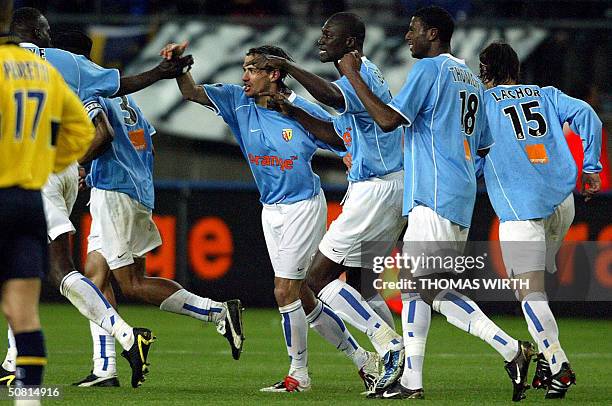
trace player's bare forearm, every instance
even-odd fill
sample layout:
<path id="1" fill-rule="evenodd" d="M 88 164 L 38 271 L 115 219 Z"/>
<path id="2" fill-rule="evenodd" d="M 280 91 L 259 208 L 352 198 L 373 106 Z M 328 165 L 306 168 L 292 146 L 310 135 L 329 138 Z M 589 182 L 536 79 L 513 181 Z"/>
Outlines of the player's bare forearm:
<path id="1" fill-rule="evenodd" d="M 401 115 L 384 103 L 371 91 L 363 80 L 358 72 L 352 72 L 345 75 L 353 87 L 357 95 L 364 105 L 369 114 L 383 131 L 388 132 L 393 130 L 399 126 L 405 121 Z"/>
<path id="2" fill-rule="evenodd" d="M 163 59 L 157 66 L 150 70 L 133 76 L 121 77 L 120 82 L 120 88 L 114 96 L 118 97 L 136 92 L 145 88 L 161 80 L 176 78 L 184 73 L 184 69 L 189 69 L 193 63 L 193 59 L 191 55 L 179 58 L 174 58 L 170 60 Z"/>
<path id="3" fill-rule="evenodd" d="M 298 107 L 292 105 L 287 107 L 289 115 L 294 118 L 308 131 L 321 141 L 331 146 L 343 149 L 344 151 L 345 147 L 343 141 L 337 134 L 332 123 L 327 121 L 321 120 L 312 116 Z"/>
<path id="4" fill-rule="evenodd" d="M 93 121 L 95 128 L 95 135 L 91 145 L 82 158 L 78 160 L 80 166 L 86 165 L 104 153 L 110 146 L 114 138 L 114 133 L 106 115 L 104 112 L 100 112 L 94 117 Z"/>
<path id="5" fill-rule="evenodd" d="M 201 104 L 207 106 L 212 106 L 212 103 L 208 97 L 206 93 L 202 87 L 196 85 L 190 73 L 186 73 L 176 78 L 179 89 L 184 99 Z"/>
<path id="6" fill-rule="evenodd" d="M 315 74 L 305 70 L 295 63 L 288 61 L 286 65 L 287 72 L 305 88 L 315 99 L 321 103 L 336 109 L 343 109 L 345 104 L 343 95 L 339 89 L 329 81 Z"/>

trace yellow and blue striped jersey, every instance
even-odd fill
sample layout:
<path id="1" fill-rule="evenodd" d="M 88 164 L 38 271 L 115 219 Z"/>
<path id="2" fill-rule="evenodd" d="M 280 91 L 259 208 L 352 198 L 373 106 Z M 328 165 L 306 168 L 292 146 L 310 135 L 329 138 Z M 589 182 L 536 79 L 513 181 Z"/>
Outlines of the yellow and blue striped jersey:
<path id="1" fill-rule="evenodd" d="M 93 139 L 94 129 L 79 99 L 67 86 L 59 72 L 48 63 L 30 52 L 22 49 L 7 37 L 0 36 L 0 188 L 19 187 L 26 189 L 41 189 L 51 171 L 58 172 L 83 155 Z"/>

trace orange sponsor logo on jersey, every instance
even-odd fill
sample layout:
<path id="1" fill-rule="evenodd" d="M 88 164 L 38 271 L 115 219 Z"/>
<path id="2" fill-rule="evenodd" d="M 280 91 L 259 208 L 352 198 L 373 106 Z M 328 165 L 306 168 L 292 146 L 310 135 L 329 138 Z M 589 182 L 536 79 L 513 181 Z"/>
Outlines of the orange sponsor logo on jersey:
<path id="1" fill-rule="evenodd" d="M 249 153 L 248 156 L 250 163 L 257 166 L 272 166 L 280 168 L 282 172 L 283 171 L 288 170 L 292 170 L 293 168 L 294 161 L 298 159 L 298 156 L 293 156 L 289 159 L 284 159 L 280 157 L 267 155 L 262 156 L 256 155 Z"/>
<path id="2" fill-rule="evenodd" d="M 144 129 L 136 129 L 138 130 L 129 131 L 129 133 L 128 134 L 131 142 L 135 148 L 138 151 L 147 149 L 146 148 L 146 143 Z"/>
<path id="3" fill-rule="evenodd" d="M 531 163 L 536 164 L 544 164 L 548 163 L 548 158 L 546 150 L 544 144 L 534 144 L 532 145 L 526 145 L 526 151 L 527 155 Z"/>
<path id="4" fill-rule="evenodd" d="M 351 146 L 352 142 L 352 137 L 350 132 L 352 129 L 351 127 L 347 127 L 345 132 L 343 133 L 342 138 L 344 142 L 347 147 Z"/>

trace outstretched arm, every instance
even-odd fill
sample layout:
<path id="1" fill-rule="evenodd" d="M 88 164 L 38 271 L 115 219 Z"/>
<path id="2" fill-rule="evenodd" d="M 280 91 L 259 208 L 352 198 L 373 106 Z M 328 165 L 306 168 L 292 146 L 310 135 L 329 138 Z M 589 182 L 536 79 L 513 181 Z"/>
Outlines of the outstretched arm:
<path id="1" fill-rule="evenodd" d="M 355 51 L 345 54 L 338 64 L 338 66 L 342 74 L 345 75 L 353 87 L 357 95 L 365 107 L 372 118 L 384 132 L 388 132 L 393 130 L 403 124 L 408 124 L 400 114 L 384 103 L 371 91 L 361 77 L 359 72 L 361 61 L 357 53 Z"/>
<path id="2" fill-rule="evenodd" d="M 336 109 L 344 109 L 345 105 L 344 98 L 339 88 L 329 81 L 313 73 L 307 71 L 297 64 L 284 58 L 271 55 L 265 55 L 265 59 L 262 60 L 263 67 L 282 70 L 286 72 L 299 82 L 315 99 L 321 103 Z"/>
<path id="3" fill-rule="evenodd" d="M 120 96 L 136 92 L 145 88 L 160 80 L 176 78 L 188 70 L 193 63 L 193 59 L 190 55 L 179 58 L 175 58 L 171 60 L 163 59 L 157 66 L 150 70 L 139 74 L 120 78 L 120 87 L 114 97 L 120 97 Z"/>
<path id="4" fill-rule="evenodd" d="M 195 82 L 189 72 L 185 72 L 177 77 L 176 78 L 179 89 L 184 99 L 198 103 L 207 106 L 214 106 L 201 86 L 196 86 Z M 167 44 L 160 52 L 165 61 L 173 61 L 181 57 L 188 45 L 187 41 L 180 44 L 172 43 Z"/>

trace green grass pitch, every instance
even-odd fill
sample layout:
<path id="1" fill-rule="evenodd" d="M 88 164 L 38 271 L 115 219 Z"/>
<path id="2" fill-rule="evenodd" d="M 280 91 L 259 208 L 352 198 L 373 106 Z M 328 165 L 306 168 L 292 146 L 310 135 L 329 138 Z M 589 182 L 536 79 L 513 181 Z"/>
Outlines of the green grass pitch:
<path id="1" fill-rule="evenodd" d="M 240 361 L 232 360 L 227 342 L 215 331 L 213 324 L 205 325 L 187 317 L 165 313 L 154 307 L 136 306 L 123 306 L 120 310 L 124 318 L 134 326 L 148 326 L 158 337 L 150 355 L 151 371 L 145 384 L 137 389 L 130 388 L 128 363 L 121 357 L 117 358 L 121 388 L 76 388 L 68 385 L 87 375 L 91 367 L 91 347 L 88 322 L 70 305 L 43 304 L 41 310 L 49 357 L 45 380 L 46 385 L 60 385 L 63 389 L 63 402 L 82 405 L 163 404 L 285 404 L 296 401 L 304 404 L 359 403 L 368 404 L 385 402 L 364 399 L 359 393 L 364 389 L 352 363 L 312 331 L 309 335 L 309 365 L 313 386 L 310 392 L 295 394 L 266 394 L 258 392 L 259 388 L 273 383 L 285 375 L 288 365 L 278 313 L 272 309 L 246 309 L 244 322 L 247 341 Z M 510 404 L 511 384 L 504 370 L 501 358 L 483 342 L 451 326 L 442 317 L 434 317 L 428 341 L 425 365 L 425 403 L 442 404 Z M 577 383 L 564 402 L 584 404 L 612 403 L 612 320 L 560 319 L 561 341 L 577 374 Z M 493 320 L 514 337 L 528 337 L 524 320 L 518 317 L 497 317 Z M 544 391 L 528 390 L 525 403 L 543 403 Z M 366 349 L 371 346 L 363 334 L 354 334 Z"/>

